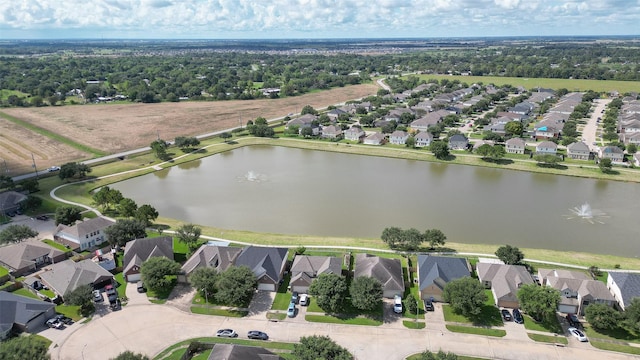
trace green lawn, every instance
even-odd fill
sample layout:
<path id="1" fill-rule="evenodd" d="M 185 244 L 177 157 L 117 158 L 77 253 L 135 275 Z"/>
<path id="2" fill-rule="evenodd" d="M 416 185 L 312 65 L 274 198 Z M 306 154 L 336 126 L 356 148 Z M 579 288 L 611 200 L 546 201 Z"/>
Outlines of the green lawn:
<path id="1" fill-rule="evenodd" d="M 20 289 L 14 291 L 13 294 L 19 295 L 31 298 L 38 299 L 39 299 L 39 297 L 28 290 L 24 288 L 20 288 Z"/>
<path id="2" fill-rule="evenodd" d="M 80 306 L 62 305 L 57 305 L 56 308 L 56 312 L 64 315 L 71 318 L 75 321 L 79 321 L 82 317 L 80 314 Z"/>
<path id="3" fill-rule="evenodd" d="M 8 275 L 9 273 L 8 269 L 4 268 L 5 267 L 0 266 L 0 277 L 2 277 Z"/>
<path id="4" fill-rule="evenodd" d="M 471 357 L 467 356 L 457 355 L 457 359 L 460 360 L 486 360 L 486 358 Z M 421 354 L 415 354 L 406 358 L 406 360 L 420 360 L 422 359 Z"/>
<path id="5" fill-rule="evenodd" d="M 449 322 L 466 323 L 472 324 L 478 326 L 502 326 L 503 324 L 499 309 L 492 305 L 484 304 L 479 315 L 474 318 L 468 318 L 454 312 L 450 305 L 446 304 L 443 304 L 443 309 L 445 321 Z"/>
<path id="6" fill-rule="evenodd" d="M 169 276 L 172 280 L 171 284 L 168 288 L 158 292 L 148 289 L 147 293 L 146 293 L 151 302 L 158 304 L 162 304 L 166 302 L 166 300 L 175 286 L 177 282 L 177 278 L 174 274 L 173 276 Z"/>
<path id="7" fill-rule="evenodd" d="M 631 346 L 613 343 L 598 341 L 590 340 L 591 345 L 596 348 L 603 350 L 619 352 L 637 355 L 640 355 L 640 348 Z"/>
<path id="8" fill-rule="evenodd" d="M 285 292 L 287 293 L 283 293 L 277 292 L 274 301 L 271 308 L 273 310 L 287 310 L 289 304 L 291 299 L 291 293 Z M 319 312 L 323 312 L 322 310 L 318 308 Z"/>
<path id="9" fill-rule="evenodd" d="M 287 318 L 286 313 L 272 312 L 267 312 L 266 317 L 270 320 L 277 320 L 281 321 Z"/>
<path id="10" fill-rule="evenodd" d="M 117 282 L 117 286 L 116 288 L 119 298 L 125 298 L 126 296 L 126 287 L 127 285 L 125 279 L 124 281 L 124 276 L 122 272 L 118 272 L 114 277 L 115 281 Z"/>
<path id="11" fill-rule="evenodd" d="M 383 322 L 379 320 L 369 319 L 371 318 L 358 317 L 340 318 L 331 316 L 315 315 L 306 315 L 304 320 L 311 322 L 331 323 L 342 324 L 358 325 L 375 326 L 380 326 Z"/>
<path id="12" fill-rule="evenodd" d="M 557 343 L 567 345 L 568 341 L 566 337 L 562 336 L 554 336 L 537 334 L 531 333 L 527 333 L 528 337 L 533 340 L 537 342 L 553 343 L 553 344 Z"/>
<path id="13" fill-rule="evenodd" d="M 52 247 L 62 251 L 65 252 L 65 253 L 70 251 L 67 247 L 52 240 L 48 239 L 45 239 L 41 241 L 51 246 Z"/>
<path id="14" fill-rule="evenodd" d="M 561 334 L 563 331 L 561 327 L 559 322 L 555 319 L 557 321 L 549 322 L 545 321 L 540 323 L 536 321 L 528 315 L 524 315 L 524 325 L 527 330 L 539 331 L 555 333 Z"/>
<path id="15" fill-rule="evenodd" d="M 243 317 L 247 315 L 249 311 L 237 310 L 229 310 L 210 307 L 198 306 L 192 306 L 190 309 L 192 313 L 208 315 L 222 316 L 231 317 Z"/>
<path id="16" fill-rule="evenodd" d="M 39 292 L 44 295 L 51 299 L 52 299 L 56 296 L 54 292 L 50 290 L 40 289 Z"/>
<path id="17" fill-rule="evenodd" d="M 413 329 L 422 329 L 426 327 L 426 323 L 421 321 L 417 321 L 403 320 L 403 324 L 406 328 Z"/>
<path id="18" fill-rule="evenodd" d="M 236 344 L 250 346 L 259 346 L 276 352 L 279 350 L 292 351 L 294 343 L 289 343 L 269 341 L 252 340 L 236 338 L 232 339 L 228 338 L 206 337 L 202 338 L 195 338 L 177 343 L 165 349 L 154 358 L 155 360 L 164 359 L 179 359 L 191 342 L 196 341 L 207 343 L 223 343 Z M 179 353 L 180 357 L 174 357 L 174 353 Z"/>
<path id="19" fill-rule="evenodd" d="M 625 328 L 621 328 L 613 330 L 599 330 L 597 331 L 587 324 L 585 322 L 584 326 L 584 330 L 586 334 L 589 338 L 598 339 L 610 340 L 615 341 L 622 341 L 627 342 L 640 343 L 640 336 L 629 330 Z"/>
<path id="20" fill-rule="evenodd" d="M 472 334 L 488 336 L 499 337 L 504 337 L 507 331 L 499 329 L 494 329 L 478 327 L 467 326 L 457 325 L 446 325 L 446 328 L 450 331 L 454 332 Z"/>

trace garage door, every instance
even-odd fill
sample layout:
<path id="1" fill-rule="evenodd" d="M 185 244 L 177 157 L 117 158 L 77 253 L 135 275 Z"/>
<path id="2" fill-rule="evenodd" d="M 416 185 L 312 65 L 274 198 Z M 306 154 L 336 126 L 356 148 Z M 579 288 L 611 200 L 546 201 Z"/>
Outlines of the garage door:
<path id="1" fill-rule="evenodd" d="M 259 283 L 257 288 L 258 290 L 275 291 L 275 287 L 273 284 L 269 284 Z"/>
<path id="2" fill-rule="evenodd" d="M 568 305 L 560 304 L 558 308 L 559 312 L 566 313 L 576 313 L 577 311 L 577 306 L 572 305 Z"/>
<path id="3" fill-rule="evenodd" d="M 127 275 L 127 281 L 130 282 L 136 282 L 141 280 L 141 274 L 129 274 L 131 275 Z"/>

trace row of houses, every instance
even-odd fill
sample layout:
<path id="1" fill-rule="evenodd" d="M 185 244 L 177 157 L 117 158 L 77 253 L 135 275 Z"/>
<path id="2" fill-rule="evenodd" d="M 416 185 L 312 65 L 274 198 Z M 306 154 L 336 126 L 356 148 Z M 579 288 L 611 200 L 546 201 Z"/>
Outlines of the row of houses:
<path id="1" fill-rule="evenodd" d="M 618 116 L 618 130 L 620 139 L 625 145 L 631 144 L 640 145 L 640 100 L 634 100 L 625 101 L 621 107 Z"/>

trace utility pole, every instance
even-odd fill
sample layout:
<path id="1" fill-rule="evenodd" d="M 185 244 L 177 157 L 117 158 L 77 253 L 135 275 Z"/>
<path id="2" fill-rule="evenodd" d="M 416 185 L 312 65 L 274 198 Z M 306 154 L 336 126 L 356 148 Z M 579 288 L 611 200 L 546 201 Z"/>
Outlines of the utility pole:
<path id="1" fill-rule="evenodd" d="M 32 167 L 34 168 L 36 176 L 36 180 L 38 180 L 38 173 L 36 165 L 35 160 L 33 153 L 31 153 L 32 160 L 33 164 Z"/>
<path id="2" fill-rule="evenodd" d="M 5 159 L 3 159 L 4 169 L 4 173 L 8 173 L 7 174 L 9 173 L 9 168 L 8 170 L 7 164 Z"/>

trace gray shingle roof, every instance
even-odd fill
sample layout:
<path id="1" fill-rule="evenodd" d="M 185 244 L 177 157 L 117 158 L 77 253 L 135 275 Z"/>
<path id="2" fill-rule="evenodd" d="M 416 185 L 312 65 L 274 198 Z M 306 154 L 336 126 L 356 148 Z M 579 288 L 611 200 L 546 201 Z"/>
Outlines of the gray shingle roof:
<path id="1" fill-rule="evenodd" d="M 0 211 L 6 208 L 7 209 L 14 207 L 21 202 L 26 200 L 27 196 L 23 194 L 13 191 L 6 191 L 1 193 L 0 194 Z"/>
<path id="2" fill-rule="evenodd" d="M 54 234 L 63 233 L 73 237 L 73 238 L 78 239 L 86 236 L 86 235 L 99 230 L 102 230 L 114 224 L 114 222 L 105 218 L 101 217 L 95 217 L 97 218 L 86 219 L 75 224 L 71 226 L 62 225 L 62 224 L 57 227 Z"/>
<path id="3" fill-rule="evenodd" d="M 640 274 L 629 273 L 623 272 L 609 272 L 608 275 L 613 280 L 620 290 L 622 297 L 621 301 L 622 301 L 625 308 L 631 303 L 632 299 L 636 297 L 640 297 Z"/>
<path id="4" fill-rule="evenodd" d="M 218 246 L 213 246 L 204 244 L 185 262 L 181 269 L 188 275 L 198 268 L 207 266 L 216 268 L 220 272 L 224 271 L 230 267 L 233 263 L 233 262 L 242 250 L 243 249 L 238 247 Z"/>
<path id="5" fill-rule="evenodd" d="M 113 275 L 90 259 L 77 262 L 68 260 L 46 267 L 44 272 L 40 273 L 40 278 L 58 295 L 63 296 L 66 292 L 71 291 L 82 285 L 92 284 L 104 281 L 110 278 L 112 279 Z"/>
<path id="6" fill-rule="evenodd" d="M 356 254 L 356 263 L 353 277 L 366 276 L 375 278 L 381 282 L 384 291 L 397 290 L 404 291 L 404 283 L 401 263 L 399 259 L 389 259 L 363 253 Z"/>
<path id="7" fill-rule="evenodd" d="M 342 270 L 341 259 L 336 257 L 324 256 L 313 256 L 297 255 L 294 260 L 290 270 L 291 274 L 291 279 L 290 283 L 294 285 L 300 285 L 305 284 L 310 285 L 314 278 L 324 273 L 330 273 L 340 275 Z"/>
<path id="8" fill-rule="evenodd" d="M 265 277 L 276 283 L 280 280 L 280 275 L 282 272 L 287 257 L 288 249 L 286 248 L 247 246 L 242 251 L 236 259 L 235 264 L 237 266 L 246 266 L 250 268 L 259 280 Z"/>
<path id="9" fill-rule="evenodd" d="M 513 301 L 518 301 L 516 294 L 520 286 L 526 284 L 531 284 L 534 282 L 532 277 L 528 272 L 524 266 L 516 265 L 510 265 L 486 263 L 478 263 L 476 266 L 479 279 L 484 282 L 487 281 L 491 282 L 491 286 L 496 296 L 496 302 L 500 300 Z"/>
<path id="10" fill-rule="evenodd" d="M 4 264 L 15 270 L 19 270 L 31 266 L 35 265 L 35 259 L 45 256 L 52 258 L 54 258 L 63 254 L 63 252 L 57 249 L 51 247 L 43 243 L 24 242 L 18 244 L 0 247 L 0 263 Z"/>
<path id="11" fill-rule="evenodd" d="M 163 236 L 164 237 L 146 238 L 138 239 L 128 242 L 125 247 L 123 261 L 123 272 L 126 273 L 134 266 L 141 266 L 142 263 L 152 257 L 159 257 L 164 256 L 174 261 L 173 246 L 173 238 L 168 236 Z"/>
<path id="12" fill-rule="evenodd" d="M 12 328 L 14 324 L 25 325 L 30 321 L 41 314 L 55 307 L 55 304 L 17 295 L 4 291 L 0 291 L 0 334 Z"/>
<path id="13" fill-rule="evenodd" d="M 422 290 L 433 283 L 441 289 L 450 281 L 467 276 L 470 276 L 470 272 L 467 260 L 463 258 L 422 255 L 418 255 L 418 261 L 419 289 Z"/>

